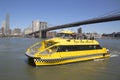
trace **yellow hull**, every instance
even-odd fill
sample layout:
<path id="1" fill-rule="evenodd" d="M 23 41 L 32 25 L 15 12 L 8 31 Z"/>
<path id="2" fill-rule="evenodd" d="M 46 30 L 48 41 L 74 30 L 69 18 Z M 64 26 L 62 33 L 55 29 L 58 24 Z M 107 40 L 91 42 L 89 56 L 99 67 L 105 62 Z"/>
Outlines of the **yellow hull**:
<path id="1" fill-rule="evenodd" d="M 50 61 L 52 60 L 43 60 L 37 59 L 33 59 L 36 66 L 42 66 L 49 65 L 53 65 L 64 64 L 76 62 L 83 61 L 91 60 L 105 58 L 107 58 L 111 55 L 109 54 L 108 54 L 104 56 L 102 55 L 96 56 L 86 57 L 80 58 L 82 57 L 78 58 L 73 59 L 75 58 L 71 59 L 65 59 L 61 60 L 63 59 L 60 60 L 58 59 Z"/>

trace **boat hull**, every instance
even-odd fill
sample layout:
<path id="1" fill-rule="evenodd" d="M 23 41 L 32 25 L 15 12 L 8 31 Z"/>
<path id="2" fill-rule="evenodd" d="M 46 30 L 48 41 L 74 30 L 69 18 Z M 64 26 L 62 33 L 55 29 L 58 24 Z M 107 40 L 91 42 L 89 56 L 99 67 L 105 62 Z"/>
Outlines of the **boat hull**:
<path id="1" fill-rule="evenodd" d="M 85 61 L 97 59 L 107 58 L 111 56 L 110 55 L 109 53 L 104 54 L 106 55 L 102 54 L 90 55 L 82 56 L 72 57 L 66 58 L 52 59 L 48 59 L 34 58 L 30 58 L 34 61 L 32 61 L 34 65 L 35 64 L 37 66 L 41 66 L 54 65 L 64 64 L 76 62 Z"/>

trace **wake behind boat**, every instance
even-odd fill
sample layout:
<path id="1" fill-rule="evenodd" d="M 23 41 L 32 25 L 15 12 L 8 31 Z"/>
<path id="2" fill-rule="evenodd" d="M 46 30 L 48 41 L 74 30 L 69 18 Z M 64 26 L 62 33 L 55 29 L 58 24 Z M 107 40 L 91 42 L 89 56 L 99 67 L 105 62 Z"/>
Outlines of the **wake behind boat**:
<path id="1" fill-rule="evenodd" d="M 53 38 L 39 42 L 33 45 L 27 49 L 26 54 L 28 56 L 29 60 L 32 60 L 33 64 L 34 62 L 36 66 L 48 65 L 52 65 L 63 64 L 74 62 L 90 60 L 105 58 L 109 57 L 110 55 L 107 49 L 106 48 L 102 48 L 96 40 L 80 39 L 76 39 L 75 34 L 74 36 L 74 32 L 66 30 L 64 30 L 60 32 L 55 36 L 57 37 Z"/>

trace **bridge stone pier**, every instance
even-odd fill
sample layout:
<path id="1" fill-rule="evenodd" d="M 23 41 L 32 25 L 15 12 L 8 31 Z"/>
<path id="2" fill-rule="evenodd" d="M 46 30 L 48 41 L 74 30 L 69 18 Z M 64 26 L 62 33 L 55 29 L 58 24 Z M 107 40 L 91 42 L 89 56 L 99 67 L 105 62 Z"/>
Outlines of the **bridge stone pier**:
<path id="1" fill-rule="evenodd" d="M 31 37 L 40 38 L 47 38 L 47 31 L 42 30 L 40 31 L 35 32 L 25 35 L 25 37 L 33 38 Z"/>
<path id="2" fill-rule="evenodd" d="M 39 38 L 40 36 L 40 34 L 38 33 L 34 33 L 32 36 L 36 38 Z"/>
<path id="3" fill-rule="evenodd" d="M 43 31 L 45 30 L 41 31 L 41 38 L 47 38 L 47 31 Z"/>

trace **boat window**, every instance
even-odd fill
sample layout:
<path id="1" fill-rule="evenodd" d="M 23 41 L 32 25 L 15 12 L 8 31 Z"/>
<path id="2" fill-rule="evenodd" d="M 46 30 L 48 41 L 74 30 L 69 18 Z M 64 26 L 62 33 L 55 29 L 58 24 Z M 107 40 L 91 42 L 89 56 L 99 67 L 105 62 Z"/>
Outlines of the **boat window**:
<path id="1" fill-rule="evenodd" d="M 59 47 L 56 46 L 52 47 L 48 49 L 47 48 L 48 54 L 53 54 L 51 53 L 57 52 L 58 48 Z"/>
<path id="2" fill-rule="evenodd" d="M 67 38 L 72 39 L 73 37 L 73 35 L 71 34 L 65 34 L 63 38 Z"/>
<path id="3" fill-rule="evenodd" d="M 74 51 L 85 50 L 89 50 L 102 49 L 99 45 L 72 45 L 66 46 L 67 45 L 63 46 L 59 46 L 58 50 L 56 51 L 59 52 L 63 52 L 70 51 Z"/>
<path id="4" fill-rule="evenodd" d="M 57 32 L 56 37 L 63 37 L 65 35 L 62 33 L 58 33 Z"/>
<path id="5" fill-rule="evenodd" d="M 51 46 L 55 44 L 56 43 L 50 42 L 49 42 L 46 44 L 46 48 Z"/>
<path id="6" fill-rule="evenodd" d="M 55 36 L 58 37 L 66 38 L 70 38 L 70 39 L 75 37 L 71 34 L 69 34 L 59 33 Z"/>
<path id="7" fill-rule="evenodd" d="M 46 49 L 42 52 L 40 53 L 43 54 L 53 54 L 51 53 L 57 52 L 58 48 L 57 46 L 53 46 L 53 47 Z"/>
<path id="8" fill-rule="evenodd" d="M 54 52 L 55 52 L 59 49 L 57 48 L 59 47 L 55 46 L 50 49 Z"/>
<path id="9" fill-rule="evenodd" d="M 39 42 L 35 44 L 30 47 L 30 52 L 33 53 L 38 52 L 40 48 L 41 44 L 41 42 L 40 44 Z"/>
<path id="10" fill-rule="evenodd" d="M 97 44 L 96 49 L 102 49 L 100 45 L 98 45 Z"/>

